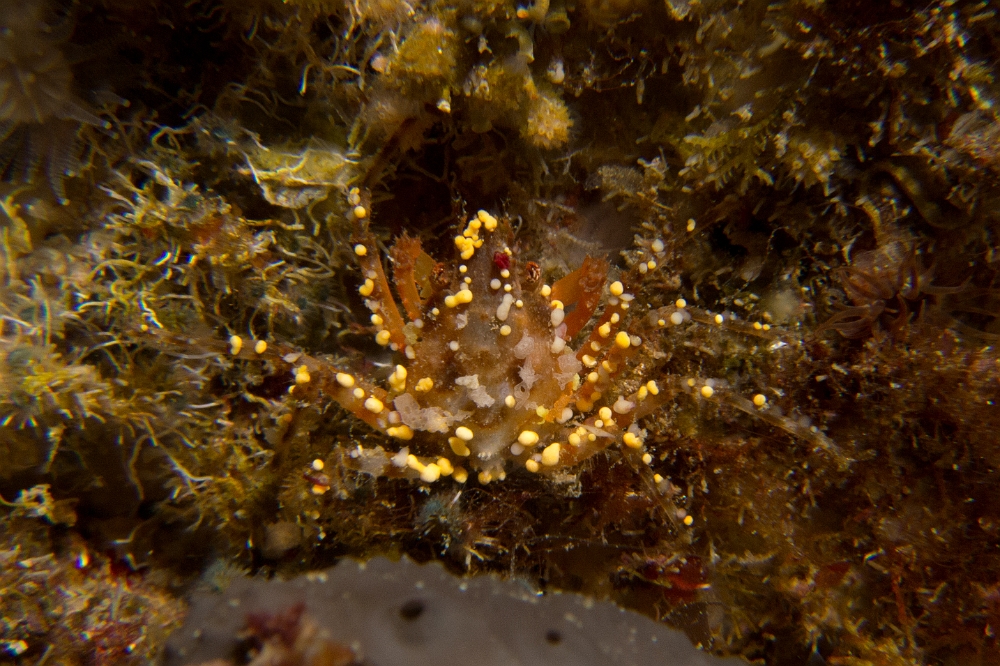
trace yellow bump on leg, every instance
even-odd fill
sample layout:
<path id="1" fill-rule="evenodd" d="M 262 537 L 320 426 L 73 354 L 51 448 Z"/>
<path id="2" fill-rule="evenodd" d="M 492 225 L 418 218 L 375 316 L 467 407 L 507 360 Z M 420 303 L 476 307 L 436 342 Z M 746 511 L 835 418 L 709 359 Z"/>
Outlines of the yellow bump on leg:
<path id="1" fill-rule="evenodd" d="M 659 392 L 658 386 L 654 380 L 650 380 L 646 383 L 645 387 L 651 395 L 656 396 Z"/>
<path id="2" fill-rule="evenodd" d="M 705 398 L 711 398 L 714 394 L 714 389 L 708 385 L 703 385 L 700 390 L 701 395 Z"/>
<path id="3" fill-rule="evenodd" d="M 539 439 L 538 434 L 533 431 L 525 430 L 518 435 L 518 442 L 524 447 L 532 446 L 538 443 Z"/>
<path id="4" fill-rule="evenodd" d="M 466 446 L 465 442 L 457 437 L 449 437 L 448 442 L 453 452 L 457 455 L 463 457 L 468 457 L 471 453 L 470 449 Z"/>
<path id="5" fill-rule="evenodd" d="M 642 461 L 647 465 L 651 464 L 652 460 L 652 456 L 648 453 L 644 453 L 642 457 Z"/>
<path id="6" fill-rule="evenodd" d="M 373 396 L 365 400 L 364 405 L 365 409 L 375 414 L 379 414 L 383 411 L 384 407 L 383 403 L 378 399 Z"/>
<path id="7" fill-rule="evenodd" d="M 430 463 L 423 468 L 420 472 L 420 476 L 421 480 L 427 483 L 432 483 L 438 480 L 441 475 L 441 468 L 435 463 Z"/>
<path id="8" fill-rule="evenodd" d="M 339 385 L 345 388 L 350 388 L 354 386 L 355 382 L 354 377 L 350 374 L 341 372 L 336 374 L 336 380 Z"/>
<path id="9" fill-rule="evenodd" d="M 366 208 L 362 205 L 358 205 L 354 207 L 353 212 L 354 216 L 358 219 L 364 219 L 368 216 L 368 212 Z"/>
<path id="10" fill-rule="evenodd" d="M 307 367 L 303 365 L 298 368 L 295 373 L 295 380 L 296 384 L 305 384 L 311 382 L 311 376 L 309 372 Z"/>
<path id="11" fill-rule="evenodd" d="M 525 466 L 528 471 L 533 473 L 537 473 L 539 471 L 540 467 L 538 462 L 532 459 L 525 460 Z"/>
<path id="12" fill-rule="evenodd" d="M 574 446 L 579 446 L 582 442 L 580 435 L 574 432 L 569 435 L 568 438 L 569 443 Z"/>
<path id="13" fill-rule="evenodd" d="M 386 346 L 390 343 L 391 335 L 388 330 L 382 330 L 377 333 L 375 337 L 375 342 L 381 346 Z"/>
<path id="14" fill-rule="evenodd" d="M 766 405 L 767 399 L 765 395 L 761 394 L 755 394 L 752 399 L 753 404 L 758 407 L 762 407 Z"/>
<path id="15" fill-rule="evenodd" d="M 516 399 L 511 395 L 509 395 L 504 398 L 504 404 L 509 408 L 513 408 L 516 403 Z"/>
<path id="16" fill-rule="evenodd" d="M 455 470 L 450 460 L 443 457 L 439 457 L 436 463 L 440 470 L 441 476 L 448 476 L 452 475 Z"/>
<path id="17" fill-rule="evenodd" d="M 457 482 L 461 484 L 467 483 L 468 476 L 468 472 L 462 467 L 456 467 L 452 474 L 452 478 Z"/>
<path id="18" fill-rule="evenodd" d="M 554 442 L 543 449 L 541 457 L 542 459 L 542 464 L 548 466 L 553 466 L 558 464 L 561 448 L 560 443 Z"/>
<path id="19" fill-rule="evenodd" d="M 318 472 L 323 470 L 325 466 L 324 460 L 317 458 L 312 461 L 311 466 L 313 470 Z"/>
<path id="20" fill-rule="evenodd" d="M 620 281 L 614 281 L 609 287 L 609 291 L 612 295 L 617 296 L 621 296 L 624 292 L 624 284 Z"/>
<path id="21" fill-rule="evenodd" d="M 642 442 L 637 435 L 631 432 L 626 432 L 623 437 L 623 442 L 630 448 L 637 449 L 642 447 Z"/>
<path id="22" fill-rule="evenodd" d="M 364 398 L 365 394 L 364 390 L 359 387 L 358 388 L 354 388 L 353 392 L 353 396 L 358 399 Z"/>
<path id="23" fill-rule="evenodd" d="M 243 341 L 241 337 L 237 335 L 232 335 L 229 340 L 230 346 L 230 353 L 233 355 L 238 355 L 241 350 L 243 345 Z"/>
<path id="24" fill-rule="evenodd" d="M 407 425 L 402 425 L 398 426 L 387 427 L 385 433 L 392 437 L 406 441 L 413 439 L 413 429 Z"/>
<path id="25" fill-rule="evenodd" d="M 367 253 L 367 249 L 364 245 L 359 243 L 354 246 L 354 250 L 355 254 L 359 257 L 364 257 Z"/>
<path id="26" fill-rule="evenodd" d="M 607 422 L 611 421 L 613 415 L 611 409 L 605 406 L 600 408 L 598 412 L 599 417 L 602 421 Z"/>
<path id="27" fill-rule="evenodd" d="M 685 299 L 681 298 L 680 298 L 675 301 L 675 306 L 680 309 L 682 309 L 686 307 L 687 303 Z"/>
<path id="28" fill-rule="evenodd" d="M 683 518 L 683 523 L 685 526 L 689 526 L 693 525 L 694 520 L 692 516 L 688 515 Z"/>
<path id="29" fill-rule="evenodd" d="M 601 337 L 605 338 L 609 337 L 611 330 L 610 323 L 606 322 L 598 327 L 598 332 Z"/>
<path id="30" fill-rule="evenodd" d="M 620 331 L 615 338 L 615 343 L 619 348 L 626 349 L 631 345 L 631 340 L 628 334 L 624 331 Z"/>
<path id="31" fill-rule="evenodd" d="M 415 386 L 415 390 L 419 392 L 425 392 L 429 391 L 433 388 L 434 384 L 433 379 L 426 377 L 419 380 Z"/>
<path id="32" fill-rule="evenodd" d="M 460 439 L 465 442 L 471 441 L 473 438 L 473 432 L 468 427 L 464 426 L 459 426 L 455 431 L 455 435 Z"/>
<path id="33" fill-rule="evenodd" d="M 254 346 L 254 350 L 256 354 L 263 354 L 267 349 L 267 342 L 263 340 L 258 340 Z"/>
<path id="34" fill-rule="evenodd" d="M 374 283 L 372 279 L 366 278 L 363 284 L 358 289 L 360 295 L 365 297 L 369 296 L 373 293 L 374 289 Z"/>

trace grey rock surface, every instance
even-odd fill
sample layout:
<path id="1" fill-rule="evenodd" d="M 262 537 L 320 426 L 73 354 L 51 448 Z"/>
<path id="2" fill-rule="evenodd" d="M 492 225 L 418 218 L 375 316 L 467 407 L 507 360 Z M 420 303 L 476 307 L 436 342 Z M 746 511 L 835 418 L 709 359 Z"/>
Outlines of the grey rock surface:
<path id="1" fill-rule="evenodd" d="M 418 565 L 405 558 L 397 563 L 380 557 L 363 564 L 348 559 L 331 569 L 286 581 L 240 578 L 223 593 L 200 592 L 193 595 L 186 624 L 169 639 L 166 666 L 196 664 L 231 656 L 248 613 L 280 613 L 302 601 L 308 614 L 335 640 L 351 647 L 364 664 L 375 666 L 409 666 L 467 664 L 481 666 L 547 665 L 558 666 L 614 665 L 619 666 L 739 666 L 741 659 L 718 659 L 695 648 L 684 634 L 636 613 L 623 610 L 609 602 L 596 602 L 576 594 L 536 594 L 524 583 L 487 577 L 458 579 L 436 564 Z"/>

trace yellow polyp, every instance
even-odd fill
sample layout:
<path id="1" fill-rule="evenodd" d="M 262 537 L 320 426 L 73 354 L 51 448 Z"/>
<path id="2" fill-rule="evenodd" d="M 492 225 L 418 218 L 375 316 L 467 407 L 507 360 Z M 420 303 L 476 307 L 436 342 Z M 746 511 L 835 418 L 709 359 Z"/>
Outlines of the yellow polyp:
<path id="1" fill-rule="evenodd" d="M 657 267 L 657 263 L 653 260 L 649 260 L 646 264 L 646 265 L 649 270 L 653 270 Z"/>
<path id="2" fill-rule="evenodd" d="M 376 314 L 372 314 L 370 320 L 373 325 L 378 326 L 382 326 L 384 323 L 384 319 L 380 315 Z"/>
<path id="3" fill-rule="evenodd" d="M 423 470 L 424 466 L 415 455 L 411 454 L 407 454 L 407 467 L 418 471 Z"/>
<path id="4" fill-rule="evenodd" d="M 752 327 L 756 330 L 762 330 L 763 326 L 760 322 L 754 322 Z"/>
<path id="5" fill-rule="evenodd" d="M 238 355 L 242 349 L 243 341 L 241 337 L 237 335 L 232 335 L 229 340 L 230 346 L 230 353 L 233 355 Z"/>
<path id="6" fill-rule="evenodd" d="M 457 298 L 453 295 L 447 295 L 444 300 L 444 304 L 449 308 L 453 308 L 457 306 L 458 302 Z"/>
<path id="7" fill-rule="evenodd" d="M 267 342 L 263 340 L 258 340 L 254 346 L 254 352 L 257 354 L 262 354 L 266 352 L 267 346 Z"/>
<path id="8" fill-rule="evenodd" d="M 681 298 L 680 298 L 675 301 L 675 306 L 680 309 L 681 309 L 685 308 L 687 304 L 685 299 Z"/>
<path id="9" fill-rule="evenodd" d="M 474 436 L 472 430 L 465 426 L 459 426 L 455 431 L 455 435 L 461 440 L 465 442 L 471 441 Z"/>
<path id="10" fill-rule="evenodd" d="M 705 385 L 701 387 L 700 392 L 703 397 L 707 399 L 712 397 L 714 393 L 714 389 L 711 386 Z"/>
<path id="11" fill-rule="evenodd" d="M 550 286 L 544 283 L 540 289 L 540 294 L 544 297 L 550 297 L 552 290 Z M 563 307 L 561 303 L 559 307 Z"/>
<path id="12" fill-rule="evenodd" d="M 414 434 L 413 430 L 407 425 L 388 427 L 386 431 L 389 436 L 406 441 L 413 439 Z"/>
<path id="13" fill-rule="evenodd" d="M 538 417 L 544 419 L 548 414 L 550 410 L 542 406 L 537 406 L 535 412 Z"/>
<path id="14" fill-rule="evenodd" d="M 489 484 L 493 480 L 493 476 L 491 472 L 487 471 L 480 471 L 477 477 L 479 482 L 484 485 Z"/>
<path id="15" fill-rule="evenodd" d="M 617 324 L 620 320 L 620 315 L 617 313 L 613 313 L 609 321 L 613 324 Z"/>
<path id="16" fill-rule="evenodd" d="M 595 367 L 597 365 L 597 361 L 594 357 L 587 355 L 582 355 L 581 360 L 586 367 L 591 368 Z"/>
<path id="17" fill-rule="evenodd" d="M 598 332 L 601 337 L 605 338 L 609 337 L 611 330 L 611 325 L 606 321 L 605 323 L 598 327 Z"/>
<path id="18" fill-rule="evenodd" d="M 340 372 L 336 374 L 336 380 L 339 385 L 345 388 L 350 388 L 354 386 L 355 381 L 353 376 L 347 373 Z"/>
<path id="19" fill-rule="evenodd" d="M 589 442 L 593 442 L 596 441 L 597 436 L 593 433 L 588 433 L 587 438 Z"/>
<path id="20" fill-rule="evenodd" d="M 642 442 L 640 438 L 635 434 L 631 432 L 626 432 L 623 436 L 623 443 L 630 448 L 637 449 L 642 448 Z"/>
<path id="21" fill-rule="evenodd" d="M 768 324 L 763 324 L 762 329 L 765 331 L 769 331 L 771 328 L 772 327 Z"/>
<path id="22" fill-rule="evenodd" d="M 509 408 L 513 408 L 516 403 L 516 399 L 511 395 L 509 395 L 504 398 L 504 404 Z"/>
<path id="23" fill-rule="evenodd" d="M 599 343 L 595 340 L 590 343 L 590 347 L 592 351 L 596 352 L 600 351 L 601 347 L 600 343 Z"/>
<path id="24" fill-rule="evenodd" d="M 718 314 L 714 316 L 714 322 L 721 325 L 724 321 L 724 317 L 720 314 Z"/>
<path id="25" fill-rule="evenodd" d="M 624 292 L 624 287 L 622 281 L 614 281 L 609 287 L 609 291 L 612 295 L 617 296 L 621 296 Z"/>
<path id="26" fill-rule="evenodd" d="M 432 483 L 438 480 L 441 475 L 441 469 L 436 463 L 432 463 L 425 466 L 420 472 L 420 476 L 421 480 L 427 483 Z"/>
<path id="27" fill-rule="evenodd" d="M 606 423 L 611 421 L 613 415 L 611 409 L 607 407 L 601 407 L 598 413 L 600 418 Z"/>
<path id="28" fill-rule="evenodd" d="M 694 520 L 692 516 L 690 515 L 686 515 L 683 520 L 683 524 L 686 526 L 690 526 L 693 524 Z"/>
<path id="29" fill-rule="evenodd" d="M 641 386 L 638 390 L 636 394 L 637 399 L 640 401 L 644 400 L 648 395 L 648 390 L 645 386 Z"/>
<path id="30" fill-rule="evenodd" d="M 309 383 L 311 380 L 311 376 L 306 367 L 302 366 L 296 371 L 295 376 L 295 382 L 300 385 Z"/>
<path id="31" fill-rule="evenodd" d="M 312 461 L 311 466 L 313 470 L 318 472 L 323 470 L 325 466 L 325 462 L 321 459 L 317 458 Z"/>
<path id="32" fill-rule="evenodd" d="M 473 293 L 470 289 L 465 289 L 458 292 L 455 296 L 456 301 L 462 304 L 466 304 L 470 303 L 473 299 Z"/>
<path id="33" fill-rule="evenodd" d="M 533 459 L 529 459 L 525 461 L 525 467 L 529 472 L 536 473 L 539 471 L 540 467 L 539 463 Z"/>
<path id="34" fill-rule="evenodd" d="M 424 377 L 418 381 L 414 389 L 419 392 L 426 392 L 430 391 L 434 387 L 434 383 L 432 379 L 428 377 Z"/>
<path id="35" fill-rule="evenodd" d="M 607 373 L 613 373 L 617 370 L 616 365 L 607 360 L 601 362 L 601 366 Z"/>
<path id="36" fill-rule="evenodd" d="M 646 383 L 645 387 L 651 395 L 656 396 L 659 392 L 658 386 L 654 380 L 650 380 Z"/>
<path id="37" fill-rule="evenodd" d="M 629 336 L 625 331 L 620 331 L 615 338 L 615 342 L 616 346 L 623 349 L 627 349 L 631 345 L 631 341 Z"/>
<path id="38" fill-rule="evenodd" d="M 384 408 L 384 404 L 378 399 L 374 397 L 370 397 L 364 401 L 364 405 L 365 409 L 375 414 L 378 414 L 382 412 Z"/>
<path id="39" fill-rule="evenodd" d="M 362 205 L 358 205 L 354 207 L 353 212 L 354 216 L 358 219 L 364 219 L 368 217 L 368 212 L 366 208 Z M 363 256 L 362 254 L 358 256 Z"/>
<path id="40" fill-rule="evenodd" d="M 329 486 L 318 484 L 314 484 L 311 488 L 311 492 L 315 495 L 321 495 L 329 490 Z"/>
<path id="41" fill-rule="evenodd" d="M 534 446 L 539 440 L 539 436 L 535 431 L 525 430 L 518 435 L 518 442 L 523 446 Z"/>
<path id="42" fill-rule="evenodd" d="M 368 248 L 360 243 L 354 246 L 354 253 L 360 257 L 362 257 L 368 254 Z"/>
<path id="43" fill-rule="evenodd" d="M 654 474 L 653 478 L 654 482 L 658 484 L 662 482 L 664 480 L 661 474 Z"/>
<path id="44" fill-rule="evenodd" d="M 579 446 L 582 442 L 581 436 L 575 433 L 571 433 L 568 438 L 569 443 L 574 446 Z"/>
<path id="45" fill-rule="evenodd" d="M 468 479 L 468 472 L 462 467 L 456 467 L 452 473 L 452 477 L 457 483 L 464 484 Z"/>
<path id="46" fill-rule="evenodd" d="M 359 294 L 365 297 L 369 296 L 373 293 L 374 289 L 374 283 L 372 279 L 366 278 L 363 284 L 358 289 Z"/>
<path id="47" fill-rule="evenodd" d="M 599 374 L 595 371 L 596 372 L 592 372 L 587 375 L 587 381 L 591 383 L 596 383 L 599 379 Z"/>
<path id="48" fill-rule="evenodd" d="M 507 336 L 511 334 L 512 330 L 510 326 L 505 324 L 500 327 L 500 331 L 499 331 L 502 336 Z"/>
<path id="49" fill-rule="evenodd" d="M 542 460 L 541 461 L 543 465 L 552 466 L 558 464 L 561 448 L 560 443 L 554 442 L 543 449 L 541 456 Z"/>
<path id="50" fill-rule="evenodd" d="M 644 453 L 642 457 L 642 461 L 646 464 L 648 465 L 652 463 L 652 456 L 648 453 Z"/>
<path id="51" fill-rule="evenodd" d="M 448 476 L 452 475 L 455 470 L 450 460 L 440 456 L 436 462 L 442 476 Z"/>
<path id="52" fill-rule="evenodd" d="M 376 334 L 375 338 L 375 342 L 381 346 L 386 346 L 389 344 L 391 336 L 390 332 L 387 330 L 381 330 Z"/>
<path id="53" fill-rule="evenodd" d="M 353 391 L 353 396 L 358 399 L 364 398 L 365 394 L 364 390 L 359 387 L 360 388 L 355 388 Z"/>
<path id="54" fill-rule="evenodd" d="M 468 457 L 471 452 L 463 440 L 462 440 L 457 437 L 449 437 L 448 442 L 452 450 L 457 456 Z"/>
<path id="55" fill-rule="evenodd" d="M 753 404 L 758 407 L 762 407 L 766 404 L 767 400 L 766 396 L 762 394 L 755 394 L 752 399 Z"/>

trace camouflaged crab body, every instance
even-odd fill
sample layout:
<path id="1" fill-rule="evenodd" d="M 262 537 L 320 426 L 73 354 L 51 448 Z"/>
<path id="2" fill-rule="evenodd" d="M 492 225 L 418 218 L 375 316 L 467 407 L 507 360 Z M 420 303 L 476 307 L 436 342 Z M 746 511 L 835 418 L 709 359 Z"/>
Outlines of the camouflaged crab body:
<path id="1" fill-rule="evenodd" d="M 360 288 L 377 329 L 376 340 L 398 352 L 399 364 L 384 388 L 369 387 L 352 375 L 333 397 L 372 426 L 404 442 L 413 455 L 406 464 L 427 479 L 456 468 L 461 479 L 466 464 L 479 472 L 480 481 L 504 478 L 508 461 L 533 471 L 573 465 L 622 438 L 632 422 L 633 401 L 605 397 L 639 340 L 629 335 L 617 345 L 611 332 L 624 324 L 625 310 L 609 305 L 576 351 L 571 345 L 581 330 L 590 324 L 607 278 L 608 262 L 588 258 L 581 268 L 548 288 L 528 263 L 517 261 L 509 224 L 482 211 L 455 240 L 460 256 L 451 269 L 428 270 L 435 265 L 414 239 L 404 236 L 391 249 L 394 287 L 409 323 L 404 320 L 375 249 L 377 245 L 361 221 L 354 241 L 364 281 Z M 615 405 L 614 418 L 587 417 L 585 413 L 605 402 L 604 416 Z M 640 446 L 636 427 L 629 441 Z M 628 302 L 612 297 L 615 306 Z"/>

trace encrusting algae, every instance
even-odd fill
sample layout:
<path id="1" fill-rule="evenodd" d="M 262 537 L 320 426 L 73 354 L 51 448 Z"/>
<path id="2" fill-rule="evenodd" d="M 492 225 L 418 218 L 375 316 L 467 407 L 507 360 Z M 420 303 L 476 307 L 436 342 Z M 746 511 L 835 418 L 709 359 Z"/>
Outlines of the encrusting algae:
<path id="1" fill-rule="evenodd" d="M 997 663 L 1000 622 L 1000 446 L 1000 284 L 1000 130 L 996 8 L 987 2 L 877 3 L 832 0 L 424 1 L 0 2 L 0 547 L 0 659 L 15 663 L 138 663 L 155 658 L 192 585 L 222 588 L 233 576 L 296 574 L 329 566 L 343 555 L 441 559 L 455 574 L 502 573 L 542 590 L 571 590 L 610 599 L 682 629 L 705 650 L 772 665 L 905 666 Z"/>

